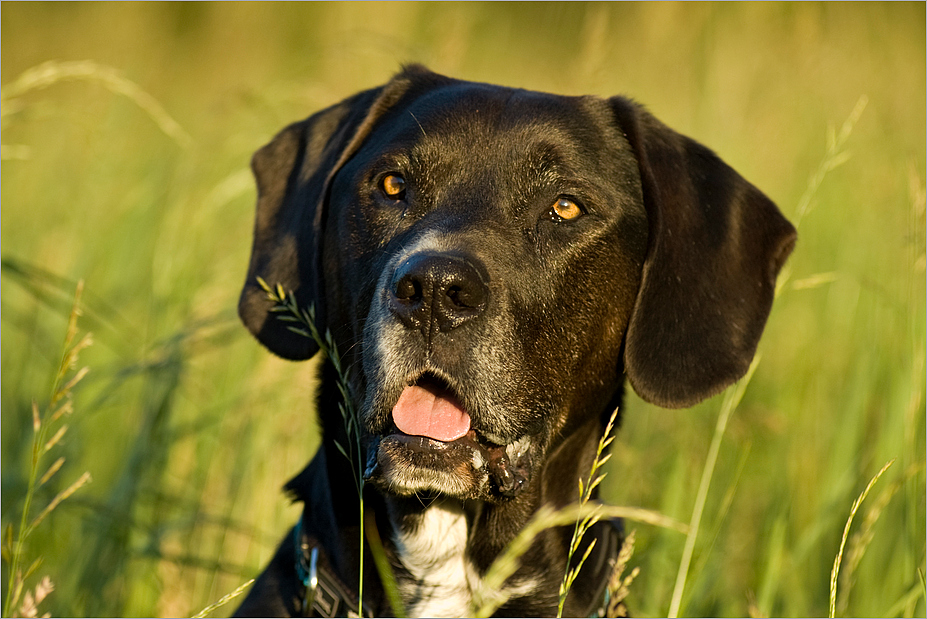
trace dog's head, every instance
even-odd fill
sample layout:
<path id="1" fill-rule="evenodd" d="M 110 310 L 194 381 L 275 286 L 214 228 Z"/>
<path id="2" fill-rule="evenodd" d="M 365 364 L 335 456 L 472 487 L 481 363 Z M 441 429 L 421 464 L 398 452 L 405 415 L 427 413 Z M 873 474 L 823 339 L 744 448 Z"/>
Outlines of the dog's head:
<path id="1" fill-rule="evenodd" d="M 491 500 L 519 493 L 550 449 L 601 416 L 627 376 L 641 398 L 665 407 L 686 407 L 716 393 L 744 374 L 753 355 L 772 302 L 777 273 L 794 245 L 795 232 L 773 203 L 706 148 L 670 130 L 634 103 L 622 98 L 566 97 L 449 79 L 412 66 L 381 88 L 366 91 L 285 129 L 253 158 L 259 198 L 251 262 L 239 307 L 242 320 L 267 348 L 288 359 L 306 359 L 318 351 L 313 341 L 294 333 L 278 318 L 257 278 L 291 291 L 301 306 L 315 305 L 319 329 L 329 329 L 350 364 L 366 433 L 371 437 L 369 474 L 386 490 L 401 495 L 422 492 Z"/>

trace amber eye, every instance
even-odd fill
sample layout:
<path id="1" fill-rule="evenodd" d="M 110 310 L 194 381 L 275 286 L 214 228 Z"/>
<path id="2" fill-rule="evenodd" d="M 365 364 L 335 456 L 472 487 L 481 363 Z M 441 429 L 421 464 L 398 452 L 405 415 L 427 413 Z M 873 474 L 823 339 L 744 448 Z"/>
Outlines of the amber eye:
<path id="1" fill-rule="evenodd" d="M 573 220 L 583 215 L 583 210 L 577 203 L 570 199 L 562 196 L 551 206 L 550 214 L 552 218 L 559 221 L 568 220 Z"/>
<path id="2" fill-rule="evenodd" d="M 405 179 L 401 176 L 397 174 L 388 174 L 381 179 L 380 186 L 382 191 L 387 197 L 398 200 L 403 198 L 405 192 L 406 184 Z"/>

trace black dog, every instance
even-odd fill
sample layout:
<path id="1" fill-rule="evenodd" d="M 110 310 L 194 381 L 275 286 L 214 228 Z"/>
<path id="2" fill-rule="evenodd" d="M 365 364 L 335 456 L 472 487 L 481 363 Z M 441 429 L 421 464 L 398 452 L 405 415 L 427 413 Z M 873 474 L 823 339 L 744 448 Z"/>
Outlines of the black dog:
<path id="1" fill-rule="evenodd" d="M 300 307 L 315 306 L 318 329 L 329 331 L 343 355 L 358 408 L 367 456 L 365 509 L 377 526 L 409 615 L 458 616 L 470 613 L 471 593 L 498 554 L 542 505 L 564 506 L 578 500 L 578 479 L 587 475 L 606 421 L 621 399 L 625 375 L 641 398 L 664 407 L 686 407 L 718 392 L 745 374 L 772 304 L 776 276 L 795 243 L 796 233 L 771 201 L 703 146 L 669 129 L 636 104 L 624 98 L 567 97 L 455 80 L 412 65 L 383 87 L 365 91 L 286 128 L 252 159 L 259 192 L 253 251 L 239 310 L 244 323 L 269 350 L 288 359 L 307 359 L 319 351 L 315 341 L 292 332 L 258 281 L 293 292 Z M 359 562 L 358 499 L 353 469 L 335 444 L 348 445 L 335 372 L 330 361 L 323 364 L 318 412 L 325 443 L 306 470 L 287 486 L 306 507 L 302 518 L 238 611 L 243 615 L 343 614 L 356 611 Z M 555 614 L 572 526 L 540 534 L 507 584 L 511 597 L 498 613 L 527 616 Z M 586 536 L 600 538 L 567 600 L 565 616 L 589 616 L 603 604 L 604 586 L 620 542 L 615 528 L 603 521 Z M 390 613 L 373 560 L 366 549 L 363 613 Z"/>

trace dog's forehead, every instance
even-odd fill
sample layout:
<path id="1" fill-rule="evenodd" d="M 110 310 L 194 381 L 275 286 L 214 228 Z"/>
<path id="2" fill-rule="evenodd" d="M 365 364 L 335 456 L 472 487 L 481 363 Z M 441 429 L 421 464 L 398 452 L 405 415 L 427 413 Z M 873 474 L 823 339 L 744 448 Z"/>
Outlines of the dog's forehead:
<path id="1" fill-rule="evenodd" d="M 633 158 L 630 147 L 615 123 L 608 102 L 593 96 L 574 97 L 468 82 L 451 82 L 401 101 L 382 118 L 367 141 L 364 159 L 375 166 L 410 167 L 428 171 L 429 180 L 440 178 L 445 185 L 457 180 L 497 178 L 502 184 L 527 182 L 552 174 L 559 177 L 602 179 L 623 176 Z M 445 170 L 442 175 L 433 174 L 437 170 Z"/>
<path id="2" fill-rule="evenodd" d="M 608 108 L 604 101 L 595 97 L 572 97 L 470 82 L 456 82 L 422 94 L 394 110 L 390 123 L 395 142 L 408 144 L 424 155 L 432 151 L 446 156 L 449 143 L 460 146 L 461 152 L 475 153 L 476 149 L 491 149 L 495 152 L 510 150 L 513 146 L 523 151 L 532 147 L 543 149 L 588 150 L 590 146 L 601 146 L 614 129 L 609 122 Z"/>
<path id="3" fill-rule="evenodd" d="M 437 88 L 416 98 L 408 107 L 421 115 L 420 121 L 432 124 L 437 128 L 448 130 L 475 127 L 497 131 L 530 125 L 540 127 L 545 125 L 558 126 L 580 125 L 585 120 L 586 108 L 592 97 L 572 97 L 492 85 L 464 82 Z"/>

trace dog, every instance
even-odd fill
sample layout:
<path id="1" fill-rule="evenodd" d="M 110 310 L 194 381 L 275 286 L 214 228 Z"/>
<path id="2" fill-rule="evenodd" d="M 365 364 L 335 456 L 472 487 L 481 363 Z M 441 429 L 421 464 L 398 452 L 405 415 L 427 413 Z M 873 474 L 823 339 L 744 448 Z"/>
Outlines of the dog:
<path id="1" fill-rule="evenodd" d="M 626 379 L 642 399 L 663 407 L 687 407 L 719 392 L 746 373 L 773 302 L 776 279 L 796 240 L 796 231 L 769 199 L 704 146 L 671 130 L 636 103 L 623 97 L 562 96 L 453 79 L 413 64 L 382 87 L 366 90 L 285 128 L 251 161 L 258 189 L 253 248 L 238 311 L 245 325 L 269 351 L 288 359 L 305 360 L 319 352 L 319 342 L 294 332 L 267 288 L 285 290 L 299 308 L 313 308 L 315 325 L 343 355 L 340 374 L 329 357 L 321 365 L 317 410 L 324 442 L 307 468 L 285 487 L 304 504 L 304 512 L 238 610 L 239 616 L 386 614 L 393 613 L 369 548 L 360 548 L 359 526 L 378 536 L 408 616 L 465 616 L 471 613 L 473 592 L 494 560 L 541 506 L 564 507 L 579 500 L 578 480 L 588 474 L 611 413 L 620 405 Z M 502 616 L 552 616 L 556 612 L 573 526 L 550 528 L 537 536 L 506 584 L 507 601 L 496 612 Z M 619 524 L 603 520 L 590 530 L 572 559 L 574 565 L 592 539 L 598 540 L 566 600 L 564 616 L 590 616 L 602 610 L 606 582 L 622 540 Z M 363 464 L 350 463 L 342 452 L 349 443 L 338 382 L 356 403 Z M 358 516 L 357 466 L 363 466 L 365 523 Z M 363 600 L 357 598 L 361 553 L 365 553 Z"/>

